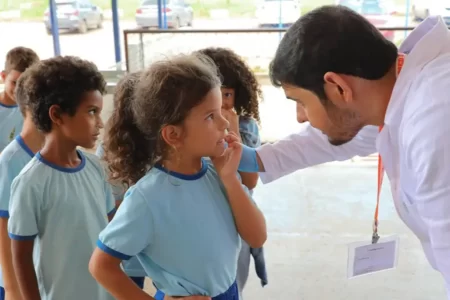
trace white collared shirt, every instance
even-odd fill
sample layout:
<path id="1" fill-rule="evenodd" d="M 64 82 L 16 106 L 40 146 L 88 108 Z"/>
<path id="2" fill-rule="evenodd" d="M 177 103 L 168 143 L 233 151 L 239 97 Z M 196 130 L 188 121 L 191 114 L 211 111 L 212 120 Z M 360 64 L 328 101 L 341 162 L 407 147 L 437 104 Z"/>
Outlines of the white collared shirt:
<path id="1" fill-rule="evenodd" d="M 258 153 L 264 165 L 266 172 L 260 174 L 262 181 L 266 183 L 303 168 L 326 162 L 349 159 L 354 156 L 366 156 L 378 151 L 382 157 L 386 173 L 390 180 L 395 206 L 400 217 L 420 240 L 430 264 L 444 276 L 450 300 L 450 33 L 441 17 L 430 17 L 420 24 L 408 37 L 400 48 L 400 52 L 408 53 L 405 63 L 395 85 L 387 111 L 383 130 L 378 135 L 378 128 L 371 126 L 364 127 L 354 140 L 342 146 L 336 147 L 329 144 L 326 136 L 310 126 L 302 132 L 290 136 L 274 144 L 267 144 L 258 149 Z"/>

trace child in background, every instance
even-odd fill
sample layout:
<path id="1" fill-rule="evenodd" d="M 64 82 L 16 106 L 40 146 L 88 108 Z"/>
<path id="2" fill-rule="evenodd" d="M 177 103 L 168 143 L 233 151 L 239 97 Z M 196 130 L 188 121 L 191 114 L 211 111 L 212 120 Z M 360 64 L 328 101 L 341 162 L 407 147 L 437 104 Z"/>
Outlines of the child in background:
<path id="1" fill-rule="evenodd" d="M 45 142 L 42 148 L 13 181 L 11 188 L 10 213 L 8 228 L 11 240 L 14 269 L 23 299 L 30 300 L 38 299 L 49 300 L 77 300 L 81 299 L 110 300 L 114 299 L 90 275 L 88 269 L 89 258 L 94 250 L 96 238 L 108 222 L 108 216 L 114 212 L 115 205 L 110 186 L 106 181 L 104 169 L 96 156 L 76 150 L 78 146 L 85 148 L 93 148 L 103 125 L 100 115 L 103 104 L 102 94 L 105 90 L 105 81 L 95 65 L 75 57 L 67 56 L 45 60 L 31 67 L 27 74 L 23 87 L 27 95 L 26 99 L 35 125 L 45 136 Z M 33 249 L 36 260 L 33 265 Z"/>
<path id="2" fill-rule="evenodd" d="M 262 92 L 259 84 L 254 74 L 242 58 L 232 51 L 224 48 L 208 48 L 198 51 L 212 59 L 217 66 L 222 77 L 222 106 L 224 115 L 230 123 L 230 131 L 240 134 L 243 144 L 255 148 L 261 145 L 258 127 L 259 117 L 259 100 L 262 99 Z M 263 248 L 252 248 L 244 241 L 242 241 L 242 247 L 239 256 L 237 274 L 237 282 L 241 300 L 242 298 L 242 292 L 248 279 L 251 255 L 254 259 L 256 272 L 261 281 L 263 287 L 268 283 Z M 250 191 L 256 186 L 259 177 L 257 173 L 249 173 L 239 172 L 243 182 L 247 186 Z"/>
<path id="3" fill-rule="evenodd" d="M 23 72 L 32 65 L 39 62 L 39 58 L 33 50 L 23 47 L 17 47 L 12 49 L 7 53 L 5 65 L 4 69 L 1 73 L 1 77 L 4 84 L 4 91 L 0 95 L 0 153 L 19 133 L 23 124 L 23 117 L 16 103 L 14 93 L 16 83 Z"/>
<path id="4" fill-rule="evenodd" d="M 114 94 L 114 108 L 113 113 L 106 126 L 107 128 L 111 127 L 109 130 L 117 133 L 117 140 L 126 135 L 126 132 L 122 132 L 122 120 L 127 121 L 121 116 L 120 112 L 124 110 L 123 107 L 130 105 L 129 103 L 132 99 L 135 86 L 142 72 L 136 72 L 127 75 L 118 82 Z M 136 257 L 134 257 L 129 260 L 122 261 L 122 265 L 125 272 L 141 289 L 143 289 L 146 275 L 145 271 Z M 114 197 L 116 201 L 116 207 L 118 207 L 123 199 L 127 186 L 119 182 L 110 181 Z M 103 160 L 105 155 L 103 143 L 101 143 L 97 148 L 96 155 Z M 120 141 L 118 145 L 109 144 L 109 148 L 120 147 L 121 143 Z M 106 165 L 106 173 L 109 174 L 109 169 Z"/>
<path id="5" fill-rule="evenodd" d="M 237 172 L 242 147 L 235 135 L 226 133 L 228 123 L 221 114 L 222 103 L 219 79 L 215 65 L 206 57 L 199 55 L 188 55 L 154 63 L 139 80 L 133 101 L 121 112 L 123 131 L 128 133 L 119 139 L 126 142 L 116 149 L 108 148 L 119 135 L 109 129 L 107 136 L 107 158 L 113 177 L 127 184 L 134 184 L 127 192 L 125 198 L 113 220 L 101 234 L 90 264 L 91 273 L 118 300 L 155 299 L 138 288 L 133 283 L 120 268 L 120 261 L 136 255 L 156 287 L 166 295 L 165 299 L 173 299 L 179 296 L 191 299 L 239 300 L 235 281 L 237 258 L 240 248 L 240 236 L 254 247 L 261 247 L 267 237 L 264 217 L 252 201 L 239 179 Z M 213 157 L 214 167 L 209 159 L 204 157 Z"/>
<path id="6" fill-rule="evenodd" d="M 19 300 L 22 299 L 13 267 L 11 251 L 11 242 L 8 233 L 7 227 L 9 216 L 10 188 L 13 180 L 20 172 L 25 165 L 33 158 L 35 154 L 42 146 L 44 140 L 42 135 L 33 124 L 31 114 L 28 107 L 26 94 L 23 88 L 27 73 L 25 72 L 18 81 L 16 87 L 15 98 L 19 106 L 21 112 L 24 118 L 24 124 L 22 130 L 9 145 L 5 148 L 0 156 L 0 252 L 2 288 L 0 288 L 0 299 L 4 300 L 4 293 L 8 295 L 7 299 Z"/>

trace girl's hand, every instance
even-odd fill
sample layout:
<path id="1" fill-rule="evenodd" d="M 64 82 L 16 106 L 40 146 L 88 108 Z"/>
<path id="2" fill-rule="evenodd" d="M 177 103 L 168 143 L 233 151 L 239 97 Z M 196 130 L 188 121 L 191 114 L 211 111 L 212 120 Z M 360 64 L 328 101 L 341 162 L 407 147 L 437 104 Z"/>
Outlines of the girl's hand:
<path id="1" fill-rule="evenodd" d="M 203 296 L 195 296 L 177 297 L 166 296 L 165 295 L 164 300 L 183 300 L 211 300 L 211 297 Z"/>
<path id="2" fill-rule="evenodd" d="M 230 132 L 234 132 L 237 136 L 239 133 L 239 117 L 234 109 L 226 110 L 228 109 L 222 109 L 222 114 L 225 119 L 229 122 L 229 128 L 228 128 Z"/>
<path id="3" fill-rule="evenodd" d="M 231 132 L 226 136 L 225 141 L 227 142 L 228 146 L 222 155 L 223 156 L 211 158 L 212 161 L 219 175 L 223 179 L 228 178 L 231 176 L 236 177 L 237 172 L 241 157 L 242 151 L 242 145 L 240 142 L 240 140 L 236 134 Z"/>

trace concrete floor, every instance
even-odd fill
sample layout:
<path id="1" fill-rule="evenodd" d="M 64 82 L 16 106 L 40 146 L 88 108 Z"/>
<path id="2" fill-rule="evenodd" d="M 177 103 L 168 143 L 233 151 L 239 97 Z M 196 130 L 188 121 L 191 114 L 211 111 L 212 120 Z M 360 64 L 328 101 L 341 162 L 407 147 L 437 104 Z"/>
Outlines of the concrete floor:
<path id="1" fill-rule="evenodd" d="M 266 216 L 268 227 L 268 240 L 265 246 L 269 283 L 265 288 L 261 288 L 255 273 L 251 273 L 248 285 L 244 292 L 244 300 L 264 300 L 283 299 L 306 300 L 381 300 L 446 300 L 442 277 L 428 265 L 418 241 L 400 220 L 395 212 L 387 179 L 383 188 L 380 211 L 380 235 L 398 234 L 400 238 L 399 263 L 397 269 L 347 280 L 347 245 L 352 242 L 370 239 L 376 192 L 376 160 L 326 164 L 300 171 L 267 185 L 259 184 L 254 193 L 254 198 Z M 262 126 L 261 136 L 268 139 L 280 138 L 298 129 L 299 125 L 295 123 L 295 105 L 290 101 L 284 100 L 281 92 L 270 87 L 264 87 L 265 101 L 261 106 Z M 105 101 L 106 105 L 104 112 L 105 120 L 110 111 L 110 101 Z M 151 293 L 152 289 L 149 283 L 146 289 Z"/>

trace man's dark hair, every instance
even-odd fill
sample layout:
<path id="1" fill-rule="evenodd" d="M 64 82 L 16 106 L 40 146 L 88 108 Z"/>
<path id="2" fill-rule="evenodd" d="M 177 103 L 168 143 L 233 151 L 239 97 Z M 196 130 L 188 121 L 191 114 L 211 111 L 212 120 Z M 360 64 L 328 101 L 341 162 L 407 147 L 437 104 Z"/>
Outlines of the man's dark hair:
<path id="1" fill-rule="evenodd" d="M 7 53 L 6 58 L 4 70 L 7 73 L 13 70 L 17 71 L 21 73 L 23 72 L 32 65 L 39 62 L 39 57 L 32 49 L 24 47 L 17 47 L 12 49 Z"/>
<path id="2" fill-rule="evenodd" d="M 102 75 L 98 70 L 95 64 L 77 57 L 68 56 L 62 57 L 61 56 L 41 61 L 34 65 L 27 70 L 25 79 L 23 83 L 23 88 L 26 92 L 26 100 L 31 113 L 33 121 L 38 129 L 44 132 L 50 132 L 52 128 L 52 122 L 49 115 L 49 110 L 52 105 L 58 105 L 61 112 L 73 116 L 76 112 L 86 92 L 98 91 L 105 94 L 106 83 Z"/>
<path id="3" fill-rule="evenodd" d="M 377 28 L 361 15 L 346 7 L 330 5 L 320 7 L 304 15 L 292 25 L 282 39 L 270 67 L 270 77 L 273 84 L 278 87 L 283 83 L 306 89 L 315 93 L 324 102 L 326 98 L 324 87 L 324 73 L 331 72 L 354 76 L 370 80 L 376 80 L 382 78 L 390 69 L 395 62 L 398 54 L 396 46 L 385 38 Z"/>

